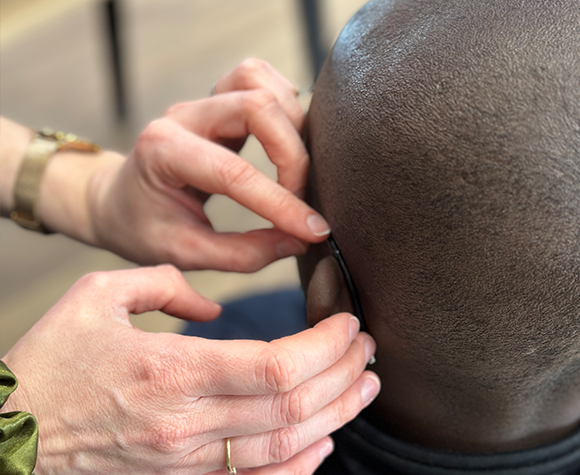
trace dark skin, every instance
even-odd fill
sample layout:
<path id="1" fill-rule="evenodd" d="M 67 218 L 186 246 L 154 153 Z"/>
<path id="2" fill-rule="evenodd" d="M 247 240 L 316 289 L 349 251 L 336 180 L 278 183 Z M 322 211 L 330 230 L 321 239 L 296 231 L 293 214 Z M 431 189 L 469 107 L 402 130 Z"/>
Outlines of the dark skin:
<path id="1" fill-rule="evenodd" d="M 400 438 L 433 448 L 485 453 L 527 449 L 558 440 L 577 428 L 580 415 L 580 389 L 573 389 L 560 395 L 559 399 L 540 409 L 545 417 L 516 440 L 511 437 L 511 430 L 506 437 L 501 431 L 509 424 L 516 424 L 521 415 L 516 409 L 511 413 L 502 412 L 499 424 L 493 419 L 494 405 L 501 406 L 504 401 L 484 400 L 481 396 L 476 399 L 468 391 L 462 392 L 449 391 L 448 398 L 454 398 L 457 404 L 469 408 L 465 417 L 450 414 L 446 404 L 439 404 L 439 388 L 433 389 L 432 383 L 423 376 L 421 370 L 406 356 L 402 344 L 398 344 L 386 328 L 375 320 L 371 320 L 369 330 L 378 343 L 375 363 L 372 368 L 382 379 L 384 388 L 372 406 L 370 420 L 384 422 L 383 429 Z M 312 246 L 306 255 L 298 258 L 300 275 L 307 301 L 308 323 L 312 326 L 336 313 L 354 311 L 339 267 L 324 243 Z M 479 419 L 477 426 L 473 426 L 473 415 L 479 418 L 482 411 L 482 403 L 486 409 L 483 418 L 487 415 L 490 420 Z M 454 417 L 452 430 L 447 432 L 445 424 Z M 461 439 L 454 434 L 464 434 L 470 439 Z M 580 388 L 577 373 L 574 378 L 579 384 L 573 386 Z"/>
<path id="2" fill-rule="evenodd" d="M 316 85 L 308 123 L 308 146 L 312 159 L 308 201 L 327 218 L 361 296 L 369 331 L 378 343 L 375 370 L 384 388 L 371 409 L 385 430 L 402 439 L 435 448 L 482 453 L 528 449 L 560 439 L 580 426 L 580 264 L 580 155 L 580 28 L 580 6 L 576 0 L 562 0 L 548 4 L 538 1 L 396 0 L 370 3 L 346 26 Z M 352 311 L 342 276 L 325 242 L 313 246 L 299 264 L 311 325 L 339 311 Z"/>

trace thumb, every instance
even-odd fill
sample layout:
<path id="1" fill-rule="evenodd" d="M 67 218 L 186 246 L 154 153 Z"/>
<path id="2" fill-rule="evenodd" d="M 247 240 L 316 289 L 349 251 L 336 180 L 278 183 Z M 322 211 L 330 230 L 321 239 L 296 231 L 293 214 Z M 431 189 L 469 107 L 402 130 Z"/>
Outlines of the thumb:
<path id="1" fill-rule="evenodd" d="M 86 275 L 77 282 L 69 292 L 73 300 L 79 300 L 78 304 L 87 305 L 87 300 L 92 300 L 96 306 L 105 306 L 119 311 L 101 313 L 116 319 L 122 319 L 124 324 L 129 322 L 129 314 L 138 314 L 150 311 L 159 310 L 176 317 L 188 320 L 206 321 L 216 318 L 221 311 L 221 307 L 216 303 L 202 296 L 191 287 L 176 268 L 170 265 L 106 272 L 98 272 Z"/>

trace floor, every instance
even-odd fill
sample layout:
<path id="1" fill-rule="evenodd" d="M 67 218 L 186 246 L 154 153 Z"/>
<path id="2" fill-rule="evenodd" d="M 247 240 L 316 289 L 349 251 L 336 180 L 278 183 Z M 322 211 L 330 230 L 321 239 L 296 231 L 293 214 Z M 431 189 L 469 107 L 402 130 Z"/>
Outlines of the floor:
<path id="1" fill-rule="evenodd" d="M 128 153 L 140 130 L 173 103 L 207 96 L 214 81 L 249 55 L 265 59 L 302 88 L 310 86 L 312 79 L 306 52 L 304 26 L 298 1 L 287 0 L 120 0 L 125 64 L 128 78 L 130 118 L 125 124 L 115 119 L 104 34 L 101 2 L 93 0 L 2 0 L 0 4 L 0 113 L 35 129 L 46 126 L 75 133 L 93 140 L 105 147 Z M 0 357 L 59 299 L 80 276 L 91 271 L 127 268 L 134 265 L 107 252 L 80 244 L 60 235 L 44 236 L 22 230 L 8 220 L 0 220 Z M 203 295 L 221 302 L 243 295 L 297 285 L 298 281 L 294 260 L 286 258 L 251 276 L 207 271 L 185 273 L 189 283 Z M 215 196 L 208 202 L 207 211 L 215 227 L 220 230 L 245 230 L 269 224 L 224 198 Z M 330 44 L 347 20 L 365 2 L 361 0 L 327 0 L 323 2 L 324 34 Z M 147 331 L 179 331 L 184 323 L 157 312 L 134 317 L 133 324 Z M 242 151 L 243 156 L 272 177 L 276 174 L 257 142 L 251 140 Z"/>

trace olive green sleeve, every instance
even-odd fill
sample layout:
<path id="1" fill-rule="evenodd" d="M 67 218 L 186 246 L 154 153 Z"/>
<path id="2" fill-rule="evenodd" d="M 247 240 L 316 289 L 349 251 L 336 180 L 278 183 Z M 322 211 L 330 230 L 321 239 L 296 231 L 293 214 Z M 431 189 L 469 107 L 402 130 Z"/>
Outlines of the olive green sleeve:
<path id="1" fill-rule="evenodd" d="M 34 416 L 26 412 L 0 413 L 0 475 L 31 475 L 36 463 L 38 443 L 38 425 Z M 18 384 L 15 376 L 0 360 L 0 408 L 2 408 L 11 393 L 16 389 Z"/>

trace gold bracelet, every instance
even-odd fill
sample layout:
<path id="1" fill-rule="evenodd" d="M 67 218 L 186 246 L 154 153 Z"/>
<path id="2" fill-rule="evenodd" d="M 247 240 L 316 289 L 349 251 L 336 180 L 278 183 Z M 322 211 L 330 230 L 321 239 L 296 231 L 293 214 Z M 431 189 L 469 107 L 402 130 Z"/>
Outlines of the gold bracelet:
<path id="1" fill-rule="evenodd" d="M 48 161 L 57 151 L 70 150 L 93 153 L 97 153 L 100 149 L 99 145 L 80 139 L 76 135 L 59 132 L 54 132 L 49 129 L 44 129 L 37 132 L 28 146 L 24 159 L 18 173 L 14 191 L 15 208 L 10 215 L 11 219 L 21 226 L 27 229 L 47 234 L 50 232 L 42 225 L 36 209 L 38 194 L 43 173 Z"/>

